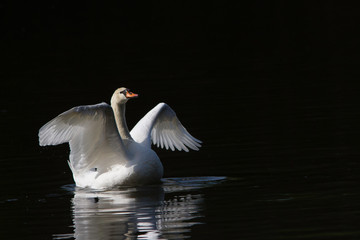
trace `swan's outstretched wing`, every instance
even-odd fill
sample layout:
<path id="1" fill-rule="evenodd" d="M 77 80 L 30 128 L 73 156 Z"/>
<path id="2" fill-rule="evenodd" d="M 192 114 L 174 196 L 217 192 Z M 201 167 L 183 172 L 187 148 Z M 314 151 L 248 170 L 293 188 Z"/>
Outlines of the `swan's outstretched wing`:
<path id="1" fill-rule="evenodd" d="M 106 102 L 94 105 L 82 106 L 75 107 L 59 115 L 44 125 L 39 131 L 39 143 L 41 146 L 50 145 L 55 145 L 67 142 L 69 142 L 71 151 L 70 156 L 70 166 L 74 171 L 87 170 L 91 168 L 94 160 L 97 160 L 94 156 L 101 146 L 106 142 L 111 142 L 118 141 L 118 132 L 115 123 L 112 109 Z"/>
<path id="2" fill-rule="evenodd" d="M 151 147 L 151 141 L 158 146 L 164 147 L 167 149 L 175 150 L 175 148 L 178 150 L 185 150 L 187 153 L 189 150 L 188 148 L 195 150 L 199 149 L 201 141 L 193 137 L 185 128 L 181 123 L 177 117 L 175 113 L 166 103 L 160 103 L 146 114 L 135 126 L 130 133 L 133 139 L 139 143 L 143 144 L 144 146 Z"/>

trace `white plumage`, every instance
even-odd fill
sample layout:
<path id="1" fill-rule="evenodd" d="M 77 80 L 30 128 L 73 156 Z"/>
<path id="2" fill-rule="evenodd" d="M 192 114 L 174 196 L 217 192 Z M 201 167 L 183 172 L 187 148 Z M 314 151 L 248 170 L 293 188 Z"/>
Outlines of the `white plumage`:
<path id="1" fill-rule="evenodd" d="M 183 150 L 187 152 L 190 150 L 187 147 L 194 150 L 199 150 L 200 145 L 201 141 L 191 136 L 178 119 L 175 113 L 166 103 L 160 103 L 146 114 L 133 128 L 130 133 L 134 140 L 142 144 L 147 147 L 151 147 L 151 143 L 150 140 L 159 147 L 169 149 L 175 152 L 175 148 L 180 151 Z"/>
<path id="2" fill-rule="evenodd" d="M 160 103 L 145 115 L 129 133 L 125 118 L 125 105 L 128 100 L 137 96 L 125 88 L 119 88 L 114 93 L 111 100 L 111 106 L 105 103 L 75 107 L 59 115 L 39 129 L 39 142 L 40 146 L 53 145 L 69 142 L 70 150 L 69 165 L 72 171 L 77 186 L 98 189 L 104 189 L 124 185 L 140 185 L 158 182 L 163 174 L 163 167 L 157 155 L 151 148 L 151 142 L 165 149 L 190 151 L 188 149 L 199 150 L 201 141 L 193 137 L 183 126 L 172 109 L 166 103 Z"/>

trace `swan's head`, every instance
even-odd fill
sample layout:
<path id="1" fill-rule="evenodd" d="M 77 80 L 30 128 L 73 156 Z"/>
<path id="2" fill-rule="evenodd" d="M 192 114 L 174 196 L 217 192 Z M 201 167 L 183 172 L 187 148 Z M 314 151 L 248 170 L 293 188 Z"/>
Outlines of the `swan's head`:
<path id="1" fill-rule="evenodd" d="M 113 104 L 114 103 L 118 104 L 125 103 L 130 99 L 138 97 L 138 94 L 133 93 L 128 89 L 123 87 L 121 88 L 116 89 L 111 99 L 111 103 Z"/>

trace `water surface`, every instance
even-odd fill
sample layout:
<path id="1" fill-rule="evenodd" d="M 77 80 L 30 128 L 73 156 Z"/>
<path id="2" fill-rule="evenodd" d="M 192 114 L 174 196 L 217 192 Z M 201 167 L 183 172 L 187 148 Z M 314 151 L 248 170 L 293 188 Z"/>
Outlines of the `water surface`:
<path id="1" fill-rule="evenodd" d="M 164 184 L 160 185 L 131 188 L 127 188 L 110 191 L 94 191 L 75 188 L 72 186 L 65 187 L 70 191 L 74 191 L 74 195 L 71 200 L 71 204 L 73 220 L 73 229 L 74 233 L 56 234 L 53 235 L 54 239 L 64 239 L 68 238 L 85 239 L 116 239 L 124 237 L 143 239 L 182 239 L 190 237 L 191 228 L 196 225 L 204 223 L 202 214 L 203 208 L 204 196 L 197 190 L 223 181 L 227 178 L 221 177 L 198 177 L 196 178 L 181 178 L 163 179 Z"/>
<path id="2" fill-rule="evenodd" d="M 355 91 L 350 86 L 313 83 L 305 86 L 278 81 L 266 83 L 258 79 L 241 82 L 241 87 L 218 88 L 219 83 L 231 86 L 237 79 L 203 78 L 179 78 L 175 81 L 182 81 L 182 85 L 174 89 L 171 82 L 154 79 L 132 79 L 120 83 L 141 96 L 127 105 L 127 120 L 130 128 L 149 110 L 161 101 L 168 103 L 176 112 L 179 118 L 190 133 L 204 142 L 199 152 L 173 152 L 155 148 L 164 166 L 164 180 L 162 185 L 102 192 L 74 188 L 72 176 L 67 164 L 69 149 L 67 144 L 51 147 L 38 147 L 37 130 L 46 122 L 60 113 L 74 106 L 107 101 L 118 84 L 113 82 L 104 89 L 61 86 L 60 80 L 56 89 L 46 86 L 31 90 L 33 96 L 26 102 L 16 100 L 4 102 L 1 112 L 1 159 L 2 169 L 0 185 L 0 231 L 3 238 L 14 239 L 181 239 L 187 238 L 204 239 L 355 239 L 360 236 L 359 227 L 360 218 L 359 163 L 359 132 L 357 126 L 360 119 Z M 28 95 L 28 88 L 20 88 L 19 93 Z M 185 93 L 190 97 L 184 98 L 180 93 Z"/>

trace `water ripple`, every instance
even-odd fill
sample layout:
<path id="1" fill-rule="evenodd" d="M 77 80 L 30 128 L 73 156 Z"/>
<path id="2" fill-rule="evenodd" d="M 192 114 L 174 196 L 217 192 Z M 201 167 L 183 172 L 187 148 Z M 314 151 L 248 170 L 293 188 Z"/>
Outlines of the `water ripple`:
<path id="1" fill-rule="evenodd" d="M 54 239 L 67 239 L 71 238 L 80 239 L 108 239 L 119 238 L 119 236 L 141 239 L 180 239 L 187 238 L 192 226 L 201 224 L 203 195 L 193 190 L 212 186 L 225 180 L 225 177 L 189 177 L 185 178 L 169 178 L 163 179 L 163 184 L 160 185 L 126 188 L 108 191 L 96 191 L 77 188 L 72 185 L 67 185 L 62 188 L 68 191 L 74 191 L 74 195 L 72 199 L 73 225 L 74 233 L 56 234 L 52 235 Z"/>

